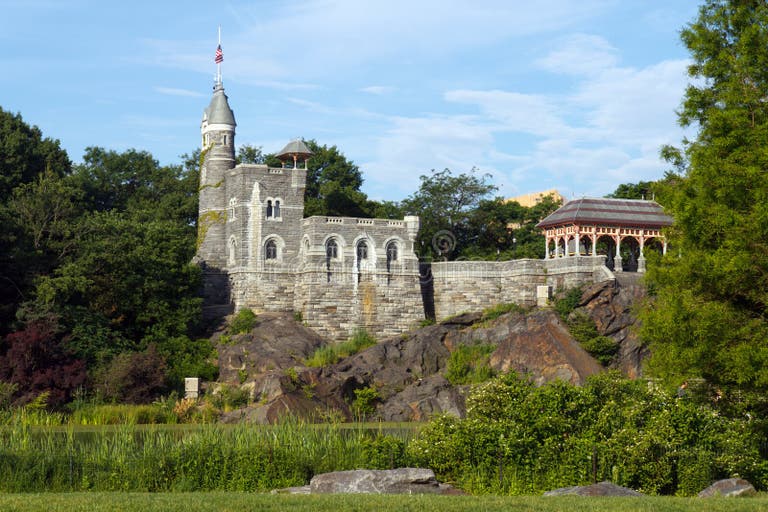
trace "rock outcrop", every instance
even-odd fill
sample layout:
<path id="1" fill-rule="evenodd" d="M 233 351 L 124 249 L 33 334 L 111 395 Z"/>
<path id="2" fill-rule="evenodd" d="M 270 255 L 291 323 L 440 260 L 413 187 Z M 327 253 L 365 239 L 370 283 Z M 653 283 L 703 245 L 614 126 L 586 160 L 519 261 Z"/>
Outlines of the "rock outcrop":
<path id="1" fill-rule="evenodd" d="M 573 495 L 589 497 L 642 497 L 646 495 L 632 489 L 620 486 L 608 481 L 605 481 L 586 486 L 578 486 L 561 488 L 545 492 L 543 496 L 554 496 Z"/>
<path id="2" fill-rule="evenodd" d="M 642 275 L 634 273 L 617 274 L 616 281 L 605 281 L 589 286 L 584 290 L 578 309 L 586 313 L 595 323 L 599 334 L 610 337 L 619 344 L 619 351 L 611 366 L 619 370 L 630 378 L 642 377 L 642 363 L 649 354 L 648 349 L 640 343 L 637 333 L 637 309 L 646 296 L 646 289 L 642 282 Z"/>
<path id="3" fill-rule="evenodd" d="M 577 384 L 603 369 L 573 338 L 555 312 L 546 308 L 523 313 L 508 313 L 491 320 L 484 319 L 481 313 L 468 313 L 383 341 L 337 363 L 318 368 L 305 367 L 305 362 L 316 350 L 328 343 L 285 313 L 266 313 L 259 315 L 257 327 L 247 334 L 219 338 L 220 382 L 243 386 L 250 391 L 253 405 L 226 415 L 224 421 L 245 421 L 270 424 L 288 413 L 310 420 L 353 419 L 356 390 L 371 388 L 376 389 L 375 413 L 368 418 L 386 421 L 422 421 L 440 413 L 464 416 L 467 387 L 452 385 L 445 377 L 450 354 L 462 346 L 481 345 L 492 348 L 487 364 L 498 373 L 512 370 L 529 375 L 538 385 L 558 379 Z M 621 356 L 615 365 L 631 376 L 637 376 L 644 353 L 632 330 L 634 322 L 633 307 L 642 296 L 642 286 L 633 282 L 623 286 L 611 281 L 594 285 L 584 292 L 579 308 L 595 320 L 600 333 L 614 337 L 621 345 Z"/>
<path id="4" fill-rule="evenodd" d="M 737 478 L 731 478 L 729 479 L 719 480 L 700 492 L 696 495 L 701 498 L 720 497 L 741 497 L 752 496 L 756 494 L 756 490 L 752 484 L 745 479 Z"/>
<path id="5" fill-rule="evenodd" d="M 413 468 L 399 468 L 390 470 L 357 470 L 333 472 L 314 476 L 307 486 L 289 488 L 272 491 L 276 494 L 284 493 L 289 494 L 465 494 L 449 485 L 438 482 L 433 471 L 429 469 Z"/>

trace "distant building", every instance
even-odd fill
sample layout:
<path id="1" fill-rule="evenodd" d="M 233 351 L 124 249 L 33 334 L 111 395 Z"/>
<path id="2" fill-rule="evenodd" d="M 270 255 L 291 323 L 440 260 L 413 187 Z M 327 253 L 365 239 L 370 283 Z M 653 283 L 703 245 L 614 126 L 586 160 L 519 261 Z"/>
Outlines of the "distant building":
<path id="1" fill-rule="evenodd" d="M 555 189 L 551 189 L 544 191 L 525 194 L 507 199 L 508 203 L 514 201 L 519 203 L 521 206 L 530 208 L 540 203 L 545 197 L 551 196 L 556 201 L 564 202 L 564 197 Z"/>

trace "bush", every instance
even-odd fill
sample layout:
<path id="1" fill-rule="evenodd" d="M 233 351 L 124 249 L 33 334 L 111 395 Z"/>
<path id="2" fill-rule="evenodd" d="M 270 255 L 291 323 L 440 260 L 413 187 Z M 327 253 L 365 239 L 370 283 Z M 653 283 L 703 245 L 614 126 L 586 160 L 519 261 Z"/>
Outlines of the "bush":
<path id="1" fill-rule="evenodd" d="M 480 320 L 480 324 L 485 323 L 495 319 L 504 314 L 511 313 L 521 313 L 525 311 L 525 309 L 517 304 L 513 303 L 502 303 L 483 310 L 483 314 Z"/>
<path id="2" fill-rule="evenodd" d="M 128 352 L 120 354 L 114 358 L 108 366 L 99 370 L 96 374 L 95 390 L 105 401 L 124 402 L 137 404 L 150 402 L 165 391 L 165 378 L 166 364 L 164 359 L 157 351 L 155 345 L 150 345 L 145 352 Z"/>
<path id="3" fill-rule="evenodd" d="M 318 348 L 305 363 L 308 367 L 321 367 L 334 364 L 344 358 L 348 357 L 376 344 L 376 340 L 365 329 L 357 329 L 352 337 L 346 342 L 328 345 Z"/>
<path id="4" fill-rule="evenodd" d="M 256 316 L 252 309 L 244 308 L 239 310 L 235 316 L 230 322 L 227 331 L 229 335 L 244 334 L 249 332 L 259 324 Z"/>
<path id="5" fill-rule="evenodd" d="M 610 337 L 599 335 L 597 329 L 593 320 L 585 314 L 577 312 L 570 314 L 566 322 L 570 333 L 581 345 L 584 349 L 604 366 L 609 364 L 619 348 L 619 344 Z"/>
<path id="6" fill-rule="evenodd" d="M 363 421 L 376 411 L 376 403 L 381 399 L 377 389 L 375 387 L 369 386 L 370 387 L 355 389 L 354 392 L 355 398 L 352 404 L 356 417 L 362 421 Z"/>
<path id="7" fill-rule="evenodd" d="M 494 371 L 489 365 L 490 356 L 496 348 L 492 345 L 461 345 L 451 352 L 447 363 L 445 375 L 446 379 L 453 385 L 475 384 L 487 381 L 495 375 Z"/>
<path id="8" fill-rule="evenodd" d="M 579 387 L 557 381 L 536 388 L 529 380 L 513 374 L 502 375 L 476 388 L 467 401 L 467 414 L 465 420 L 442 416 L 432 421 L 406 449 L 412 464 L 433 468 L 440 479 L 456 482 L 469 492 L 515 494 L 539 493 L 552 488 L 586 484 L 606 480 L 650 494 L 674 494 L 689 495 L 702 489 L 703 483 L 737 474 L 759 485 L 768 477 L 768 463 L 760 456 L 761 437 L 748 418 L 729 419 L 716 414 L 711 408 L 650 386 L 644 381 L 631 381 L 614 372 L 589 378 L 584 386 Z"/>
<path id="9" fill-rule="evenodd" d="M 554 306 L 555 310 L 563 320 L 567 319 L 571 312 L 573 312 L 580 303 L 583 293 L 583 289 L 579 286 L 568 290 L 559 298 L 555 300 Z"/>

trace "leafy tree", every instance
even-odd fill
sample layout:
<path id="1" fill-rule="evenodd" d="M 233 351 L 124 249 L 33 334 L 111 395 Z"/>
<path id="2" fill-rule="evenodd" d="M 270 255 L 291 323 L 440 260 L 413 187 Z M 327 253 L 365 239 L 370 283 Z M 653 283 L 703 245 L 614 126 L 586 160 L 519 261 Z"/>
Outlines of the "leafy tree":
<path id="1" fill-rule="evenodd" d="M 314 140 L 304 141 L 307 146 L 313 153 L 307 163 L 307 178 L 305 196 L 305 216 L 322 215 L 362 217 L 370 217 L 368 197 L 360 190 L 363 183 L 362 174 L 357 165 L 348 160 L 335 146 L 320 145 Z"/>
<path id="2" fill-rule="evenodd" d="M 641 181 L 637 183 L 630 183 L 620 184 L 613 193 L 607 195 L 608 198 L 627 199 L 644 199 L 651 200 L 654 192 L 653 187 L 654 183 L 647 181 Z"/>
<path id="3" fill-rule="evenodd" d="M 495 191 L 496 187 L 488 182 L 489 174 L 478 175 L 476 169 L 455 176 L 449 169 L 437 172 L 433 170 L 430 175 L 422 175 L 419 190 L 401 202 L 403 210 L 409 214 L 420 216 L 421 224 L 418 239 L 418 249 L 421 258 L 455 258 L 463 248 L 475 242 L 474 235 L 469 235 L 468 225 L 471 214 L 488 195 Z"/>
<path id="4" fill-rule="evenodd" d="M 39 202 L 42 196 L 38 196 L 38 203 L 21 213 L 18 207 L 25 202 L 24 196 L 31 194 L 31 189 L 20 192 L 14 189 L 29 185 L 33 188 L 39 188 L 43 184 L 32 185 L 42 173 L 48 176 L 42 181 L 52 183 L 71 172 L 71 163 L 65 151 L 60 148 L 58 141 L 43 137 L 39 129 L 25 123 L 20 115 L 8 113 L 0 108 L 0 336 L 9 331 L 15 320 L 15 310 L 31 293 L 35 272 L 46 271 L 45 255 L 37 254 L 41 246 L 41 239 L 30 239 L 32 226 L 28 225 L 29 218 L 24 218 L 24 213 L 41 217 L 48 214 L 51 205 Z M 37 232 L 42 237 L 46 237 L 45 228 Z M 48 199 L 59 200 L 53 193 Z M 52 209 L 57 210 L 58 203 Z M 57 220 L 57 229 L 61 226 Z"/>
<path id="5" fill-rule="evenodd" d="M 643 337 L 652 344 L 651 369 L 657 374 L 679 382 L 690 377 L 701 377 L 715 389 L 768 390 L 768 324 L 766 318 L 768 299 L 768 182 L 765 178 L 768 161 L 765 143 L 768 138 L 768 13 L 768 4 L 762 1 L 705 0 L 696 19 L 681 31 L 681 39 L 693 56 L 689 71 L 690 80 L 678 118 L 683 126 L 699 126 L 695 141 L 684 141 L 684 149 L 664 148 L 663 153 L 683 175 L 670 174 L 667 180 L 675 185 L 662 187 L 663 203 L 672 210 L 676 223 L 668 233 L 672 250 L 656 265 L 649 265 L 648 280 L 657 297 L 643 315 Z"/>
<path id="6" fill-rule="evenodd" d="M 145 219 L 169 219 L 193 226 L 197 217 L 198 162 L 194 160 L 194 155 L 186 158 L 186 166 L 161 166 L 149 152 L 130 149 L 121 153 L 97 147 L 88 147 L 83 158 L 84 162 L 75 168 L 74 179 L 78 187 L 84 191 L 86 208 L 92 211 L 130 211 L 140 215 Z M 194 236 L 194 230 L 190 228 L 190 236 Z"/>
<path id="7" fill-rule="evenodd" d="M 248 144 L 244 144 L 239 147 L 237 152 L 236 159 L 236 164 L 265 164 L 268 155 L 266 155 L 262 152 L 262 148 Z"/>
<path id="8" fill-rule="evenodd" d="M 47 170 L 60 175 L 67 175 L 71 169 L 71 163 L 65 150 L 61 149 L 59 141 L 48 138 L 43 138 L 42 133 L 36 126 L 30 126 L 24 122 L 20 114 L 12 114 L 0 108 L 0 201 L 4 201 L 8 198 L 15 187 L 21 184 L 30 182 L 39 174 Z"/>
<path id="9" fill-rule="evenodd" d="M 158 352 L 154 345 L 150 345 L 145 351 L 120 354 L 111 361 L 110 365 L 98 372 L 95 378 L 95 386 L 100 397 L 106 400 L 115 402 L 148 403 L 165 390 L 165 376 L 166 364 L 165 360 Z"/>
<path id="10" fill-rule="evenodd" d="M 29 402 L 45 392 L 48 397 L 48 405 L 55 407 L 64 404 L 76 389 L 85 384 L 86 371 L 84 362 L 75 358 L 67 348 L 55 316 L 49 315 L 48 317 L 35 319 L 19 330 L 8 335 L 0 346 L 0 381 L 10 383 L 16 386 L 16 402 L 22 404 Z"/>

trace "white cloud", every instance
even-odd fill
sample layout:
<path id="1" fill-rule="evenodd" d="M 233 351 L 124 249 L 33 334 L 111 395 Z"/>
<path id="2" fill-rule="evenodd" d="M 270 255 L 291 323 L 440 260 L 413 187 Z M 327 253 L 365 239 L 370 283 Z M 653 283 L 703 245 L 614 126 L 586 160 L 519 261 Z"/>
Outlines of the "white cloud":
<path id="1" fill-rule="evenodd" d="M 616 66 L 618 62 L 618 52 L 608 41 L 599 36 L 587 34 L 575 34 L 561 40 L 558 48 L 534 63 L 542 69 L 555 73 L 559 73 L 588 76 Z"/>
<path id="2" fill-rule="evenodd" d="M 383 95 L 392 93 L 396 90 L 394 87 L 386 86 L 369 86 L 360 89 L 361 92 L 363 92 L 375 95 Z"/>
<path id="3" fill-rule="evenodd" d="M 205 95 L 198 91 L 194 91 L 186 89 L 180 88 L 173 88 L 158 86 L 154 87 L 154 89 L 157 92 L 162 94 L 174 96 L 193 97 L 204 97 Z"/>

